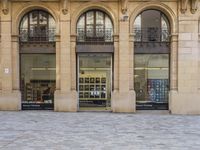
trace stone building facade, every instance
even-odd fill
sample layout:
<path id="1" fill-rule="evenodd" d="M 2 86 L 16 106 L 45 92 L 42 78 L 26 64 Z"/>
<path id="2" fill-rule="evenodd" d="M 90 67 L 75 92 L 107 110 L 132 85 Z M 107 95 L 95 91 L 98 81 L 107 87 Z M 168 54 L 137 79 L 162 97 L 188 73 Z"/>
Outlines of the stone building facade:
<path id="1" fill-rule="evenodd" d="M 1 0 L 0 7 L 0 97 L 0 110 L 45 109 L 52 109 L 56 111 L 76 112 L 82 108 L 90 110 L 109 110 L 113 112 L 135 112 L 139 109 L 166 109 L 173 114 L 200 114 L 200 84 L 199 76 L 200 70 L 199 19 L 200 13 L 198 0 L 165 0 L 155 1 L 151 0 L 147 1 L 127 0 L 56 0 Z"/>

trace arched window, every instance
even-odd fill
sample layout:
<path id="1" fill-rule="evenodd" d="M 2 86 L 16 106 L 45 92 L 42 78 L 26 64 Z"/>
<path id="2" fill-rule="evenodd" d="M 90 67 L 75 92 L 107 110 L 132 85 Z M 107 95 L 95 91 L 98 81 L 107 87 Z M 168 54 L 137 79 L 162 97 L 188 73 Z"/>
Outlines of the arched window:
<path id="1" fill-rule="evenodd" d="M 140 42 L 168 42 L 169 40 L 170 27 L 169 22 L 165 14 L 164 15 L 161 11 L 155 10 L 145 10 L 137 16 L 134 23 L 135 41 Z"/>
<path id="2" fill-rule="evenodd" d="M 21 42 L 34 41 L 54 41 L 55 29 L 55 21 L 53 17 L 47 12 L 42 10 L 35 10 L 25 14 L 25 15 L 22 19 L 20 25 L 20 40 Z"/>
<path id="3" fill-rule="evenodd" d="M 134 46 L 134 88 L 136 92 L 136 103 L 137 109 L 168 109 L 168 95 L 170 79 L 169 77 L 170 75 L 170 41 L 169 37 L 170 31 L 170 27 L 169 22 L 165 14 L 158 10 L 145 10 L 137 16 L 133 26 L 134 26 L 135 37 Z"/>
<path id="4" fill-rule="evenodd" d="M 112 34 L 113 36 L 113 25 L 111 20 L 109 16 L 105 13 L 99 10 L 90 10 L 81 15 L 77 23 L 77 41 L 79 42 L 94 41 L 98 41 L 111 42 L 113 39 Z"/>

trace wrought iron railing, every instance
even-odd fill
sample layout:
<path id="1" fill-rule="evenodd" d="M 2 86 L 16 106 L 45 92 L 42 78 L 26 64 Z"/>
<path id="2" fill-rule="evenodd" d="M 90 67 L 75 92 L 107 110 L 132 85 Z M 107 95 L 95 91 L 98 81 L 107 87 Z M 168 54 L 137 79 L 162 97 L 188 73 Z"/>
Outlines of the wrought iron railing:
<path id="1" fill-rule="evenodd" d="M 77 28 L 77 43 L 81 44 L 85 43 L 92 44 L 98 43 L 96 44 L 102 43 L 106 44 L 114 42 L 113 41 L 113 29 L 111 28 L 98 28 L 94 29 L 90 28 L 87 29 L 83 28 Z"/>
<path id="2" fill-rule="evenodd" d="M 148 27 L 150 28 L 134 28 L 134 41 L 137 42 L 169 42 L 170 40 L 170 35 L 169 30 L 165 29 L 158 28 L 152 27 Z"/>
<path id="3" fill-rule="evenodd" d="M 54 42 L 55 40 L 55 29 L 41 30 L 28 30 L 28 28 L 23 28 L 21 29 L 20 30 L 20 37 L 19 35 L 20 42 Z"/>

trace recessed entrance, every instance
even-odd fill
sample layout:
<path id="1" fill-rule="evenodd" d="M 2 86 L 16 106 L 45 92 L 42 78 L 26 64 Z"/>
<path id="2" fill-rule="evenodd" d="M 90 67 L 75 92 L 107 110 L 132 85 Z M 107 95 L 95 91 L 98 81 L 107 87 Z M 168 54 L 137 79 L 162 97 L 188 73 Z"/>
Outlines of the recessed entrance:
<path id="1" fill-rule="evenodd" d="M 79 110 L 96 110 L 94 111 L 103 110 L 110 110 L 111 104 L 111 99 L 112 71 L 112 55 L 110 54 L 78 54 L 78 83 L 79 103 Z"/>

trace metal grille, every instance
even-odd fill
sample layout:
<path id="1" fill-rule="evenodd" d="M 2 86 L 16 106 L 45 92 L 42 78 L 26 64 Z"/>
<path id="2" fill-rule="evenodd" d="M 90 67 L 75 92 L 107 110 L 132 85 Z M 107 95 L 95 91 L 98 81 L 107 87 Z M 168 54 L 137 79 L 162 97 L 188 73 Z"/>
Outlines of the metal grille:
<path id="1" fill-rule="evenodd" d="M 134 28 L 134 41 L 139 42 L 169 42 L 170 40 L 170 35 L 168 30 L 167 29 L 163 29 L 154 27 L 150 27 L 148 28 Z"/>
<path id="2" fill-rule="evenodd" d="M 41 30 L 38 29 L 37 31 L 37 29 L 33 30 L 28 30 L 28 28 L 23 28 L 21 29 L 20 30 L 20 42 L 54 42 L 55 40 L 55 29 Z"/>
<path id="3" fill-rule="evenodd" d="M 98 43 L 112 43 L 113 41 L 113 30 L 110 28 L 99 28 L 93 29 L 95 28 L 86 28 L 88 29 L 82 28 L 77 28 L 77 43 L 81 44 L 82 43 L 93 43 L 91 44 Z"/>

